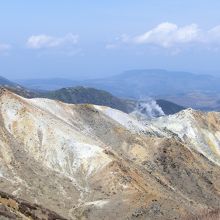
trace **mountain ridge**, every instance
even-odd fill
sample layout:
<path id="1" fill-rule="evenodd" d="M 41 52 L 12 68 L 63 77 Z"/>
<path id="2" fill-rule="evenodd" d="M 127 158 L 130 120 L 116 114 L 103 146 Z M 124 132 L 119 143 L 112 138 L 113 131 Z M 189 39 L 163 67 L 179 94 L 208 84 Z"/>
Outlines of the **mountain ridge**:
<path id="1" fill-rule="evenodd" d="M 154 99 L 164 99 L 176 103 L 181 106 L 185 106 L 192 107 L 196 109 L 218 111 L 220 108 L 219 102 L 220 98 L 219 94 L 220 90 L 219 87 L 220 77 L 211 75 L 197 74 L 180 71 L 172 71 L 160 69 L 144 69 L 138 70 L 132 70 L 126 71 L 120 74 L 104 78 L 86 80 L 76 81 L 69 80 L 63 84 L 57 81 L 54 89 L 59 89 L 63 87 L 76 86 L 94 87 L 98 89 L 106 90 L 116 96 L 127 99 L 142 99 L 147 97 L 151 97 Z M 46 83 L 44 79 L 40 83 L 38 79 L 38 86 L 35 88 L 50 89 L 50 84 Z M 23 81 L 24 85 L 28 86 L 28 82 Z M 42 88 L 41 85 L 45 85 Z"/>
<path id="2" fill-rule="evenodd" d="M 58 90 L 50 91 L 42 91 L 30 90 L 16 84 L 15 85 L 11 82 L 10 86 L 6 86 L 2 85 L 4 87 L 19 95 L 20 95 L 26 98 L 37 98 L 37 97 L 54 99 L 68 103 L 77 104 L 93 104 L 104 105 L 118 109 L 123 111 L 127 113 L 137 110 L 139 103 L 144 103 L 144 100 L 128 100 L 122 99 L 112 95 L 112 94 L 103 90 L 99 90 L 94 88 L 84 87 L 81 86 L 73 87 L 62 88 Z M 158 100 L 156 104 L 160 104 L 165 114 L 173 114 L 185 108 L 184 107 L 168 101 L 162 100 Z M 149 109 L 154 106 L 150 107 L 151 103 L 149 100 L 145 100 L 149 103 Z M 0 84 L 1 85 L 1 81 Z"/>

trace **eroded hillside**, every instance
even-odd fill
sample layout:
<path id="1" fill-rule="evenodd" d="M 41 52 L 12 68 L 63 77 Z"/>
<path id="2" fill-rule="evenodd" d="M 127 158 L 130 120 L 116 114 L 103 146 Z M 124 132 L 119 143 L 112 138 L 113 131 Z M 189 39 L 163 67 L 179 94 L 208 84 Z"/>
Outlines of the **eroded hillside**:
<path id="1" fill-rule="evenodd" d="M 181 219 L 191 215 L 197 215 L 204 211 L 214 210 L 220 207 L 220 197 L 219 140 L 220 142 L 218 123 L 220 116 L 217 112 L 206 114 L 190 110 L 186 110 L 176 115 L 168 117 L 165 116 L 152 121 L 139 121 L 132 116 L 110 108 L 91 105 L 73 105 L 45 99 L 25 99 L 5 90 L 1 90 L 0 97 L 0 188 L 5 192 L 52 210 L 67 219 L 177 219 Z M 187 120 L 182 115 L 186 115 Z"/>

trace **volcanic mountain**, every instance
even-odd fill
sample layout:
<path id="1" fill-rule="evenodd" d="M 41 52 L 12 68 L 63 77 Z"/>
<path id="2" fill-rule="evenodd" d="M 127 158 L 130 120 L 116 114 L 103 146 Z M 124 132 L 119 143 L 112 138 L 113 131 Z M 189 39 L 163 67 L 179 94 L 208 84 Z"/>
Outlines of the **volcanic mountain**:
<path id="1" fill-rule="evenodd" d="M 31 90 L 24 87 L 20 85 L 10 81 L 0 76 L 0 87 L 6 88 L 12 92 L 26 98 L 47 98 L 60 101 L 71 104 L 87 104 L 102 105 L 110 107 L 116 109 L 120 110 L 126 113 L 130 113 L 134 111 L 142 111 L 146 116 L 155 117 L 165 114 L 173 114 L 178 112 L 184 109 L 184 107 L 168 101 L 162 99 L 154 101 L 149 99 L 147 100 L 139 100 L 131 99 L 133 100 L 122 99 L 117 97 L 106 91 L 93 88 L 79 86 L 63 88 L 58 90 L 51 91 Z"/>
<path id="2" fill-rule="evenodd" d="M 109 107 L 83 104 L 67 104 L 57 101 L 42 98 L 26 99 L 1 88 L 0 97 L 0 189 L 14 198 L 21 198 L 32 204 L 36 204 L 55 212 L 67 219 L 163 219 L 188 219 L 203 212 L 216 211 L 220 206 L 220 167 L 220 152 L 219 148 L 220 138 L 220 113 L 204 113 L 188 109 L 171 116 L 165 116 L 151 120 L 138 119 L 131 115 Z"/>

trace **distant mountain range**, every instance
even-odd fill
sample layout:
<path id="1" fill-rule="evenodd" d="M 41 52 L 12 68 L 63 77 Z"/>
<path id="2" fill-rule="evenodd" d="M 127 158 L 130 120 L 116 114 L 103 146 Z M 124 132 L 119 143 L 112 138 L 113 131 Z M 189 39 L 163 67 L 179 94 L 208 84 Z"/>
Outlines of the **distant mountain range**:
<path id="1" fill-rule="evenodd" d="M 47 79 L 24 79 L 16 80 L 17 83 L 24 86 L 24 87 L 35 90 L 57 90 L 63 88 L 77 86 L 77 84 L 78 82 L 73 80 L 61 78 L 51 78 Z"/>
<path id="2" fill-rule="evenodd" d="M 220 88 L 219 85 L 220 81 L 220 77 L 217 77 L 209 75 L 200 75 L 187 72 L 159 70 L 155 69 L 148 70 L 135 70 L 127 71 L 121 74 L 115 76 L 99 79 L 95 79 L 80 81 L 76 81 L 65 79 L 41 79 L 23 80 L 17 81 L 22 85 L 28 88 L 42 90 L 46 90 L 59 89 L 64 87 L 79 86 L 88 86 L 92 87 L 106 90 L 116 95 L 121 97 L 132 98 L 142 98 L 142 96 L 161 96 L 177 94 L 181 94 L 198 91 L 207 92 L 220 92 Z"/>
<path id="3" fill-rule="evenodd" d="M 115 76 L 105 78 L 80 81 L 75 81 L 64 79 L 53 79 L 21 80 L 18 82 L 27 87 L 33 89 L 49 90 L 54 89 L 59 89 L 65 87 L 80 86 L 91 87 L 108 91 L 109 92 L 118 97 L 133 99 L 146 99 L 147 97 L 151 97 L 155 99 L 165 99 L 183 106 L 192 107 L 196 109 L 207 110 L 220 110 L 220 77 L 208 75 L 200 75 L 186 72 L 176 71 L 171 71 L 156 69 L 149 69 L 147 70 L 131 70 Z"/>
<path id="4" fill-rule="evenodd" d="M 168 101 L 164 100 L 157 100 L 155 103 L 150 100 L 123 99 L 115 96 L 106 91 L 92 88 L 86 88 L 81 86 L 64 88 L 56 90 L 51 91 L 26 89 L 27 88 L 21 86 L 6 79 L 2 78 L 2 81 L 0 81 L 0 85 L 7 88 L 11 91 L 17 94 L 26 98 L 47 98 L 61 101 L 66 103 L 75 104 L 92 104 L 106 106 L 116 109 L 120 110 L 126 113 L 130 113 L 134 111 L 141 111 L 145 116 L 147 115 L 151 117 L 158 116 L 165 114 L 173 114 L 178 112 L 184 109 L 184 107 Z M 4 82 L 8 82 L 7 86 L 3 81 Z M 161 108 L 161 110 L 157 108 Z"/>
<path id="5" fill-rule="evenodd" d="M 1 86 L 10 87 L 15 87 L 20 86 L 18 84 L 11 81 L 5 78 L 0 76 L 0 84 Z"/>

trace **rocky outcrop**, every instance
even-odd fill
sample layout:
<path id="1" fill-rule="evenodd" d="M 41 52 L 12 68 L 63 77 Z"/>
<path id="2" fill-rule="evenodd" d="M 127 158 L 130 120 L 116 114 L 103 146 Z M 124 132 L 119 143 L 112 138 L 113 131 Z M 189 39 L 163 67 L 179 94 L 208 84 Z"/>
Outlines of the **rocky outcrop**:
<path id="1" fill-rule="evenodd" d="M 0 192 L 0 213 L 1 219 L 24 219 L 29 220 L 33 219 L 38 220 L 42 219 L 49 220 L 65 220 L 65 219 L 54 212 L 44 208 L 36 204 L 32 204 L 24 200 L 17 198 L 16 197 L 1 191 Z"/>

